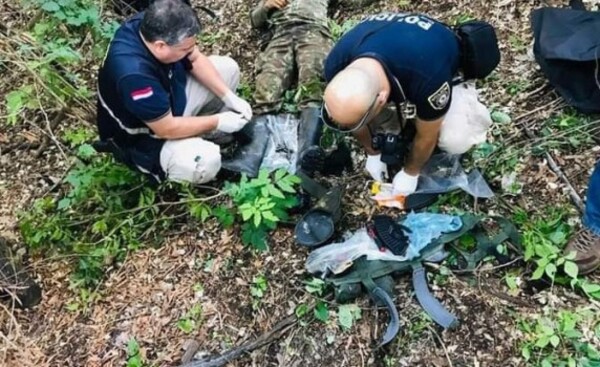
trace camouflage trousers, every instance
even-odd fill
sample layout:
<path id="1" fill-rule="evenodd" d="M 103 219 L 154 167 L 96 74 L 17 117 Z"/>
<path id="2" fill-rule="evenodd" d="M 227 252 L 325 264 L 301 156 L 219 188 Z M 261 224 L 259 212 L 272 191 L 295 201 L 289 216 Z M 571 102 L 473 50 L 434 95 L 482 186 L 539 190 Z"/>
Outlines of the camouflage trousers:
<path id="1" fill-rule="evenodd" d="M 323 66 L 325 58 L 329 52 L 333 43 L 326 31 L 321 27 L 310 25 L 298 25 L 286 32 L 277 32 L 257 61 L 254 99 L 255 103 L 255 110 L 256 114 L 275 113 L 281 110 L 285 92 L 296 83 L 301 88 L 298 104 L 301 109 L 306 107 L 319 105 L 323 90 L 322 78 Z"/>

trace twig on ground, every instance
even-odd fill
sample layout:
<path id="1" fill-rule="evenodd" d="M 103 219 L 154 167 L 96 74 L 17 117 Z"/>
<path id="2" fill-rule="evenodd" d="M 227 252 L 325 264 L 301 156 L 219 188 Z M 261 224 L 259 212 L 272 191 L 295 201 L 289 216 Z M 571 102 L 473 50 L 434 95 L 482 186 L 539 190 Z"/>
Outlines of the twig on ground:
<path id="1" fill-rule="evenodd" d="M 529 111 L 519 116 L 514 119 L 514 123 L 516 123 L 525 118 L 545 109 L 551 108 L 552 111 L 557 110 L 563 105 L 559 103 L 560 101 L 561 103 L 562 99 L 555 99 L 549 103 Z"/>
<path id="2" fill-rule="evenodd" d="M 584 210 L 584 205 L 582 200 L 568 179 L 564 174 L 559 166 L 556 162 L 550 152 L 545 151 L 545 156 L 551 169 L 563 182 L 567 187 L 569 191 L 569 195 L 574 203 L 581 212 L 585 211 Z M 535 141 L 536 137 L 532 131 L 528 127 L 526 123 L 522 125 L 526 135 L 531 139 Z"/>
<path id="3" fill-rule="evenodd" d="M 183 367 L 218 367 L 223 366 L 232 361 L 247 353 L 271 343 L 281 337 L 297 323 L 297 319 L 296 315 L 291 315 L 277 323 L 270 331 L 262 335 L 255 340 L 238 347 L 231 349 L 219 356 L 206 360 L 196 361 L 181 366 Z"/>
<path id="4" fill-rule="evenodd" d="M 518 257 L 506 263 L 496 266 L 488 268 L 482 268 L 479 266 L 474 269 L 454 270 L 451 271 L 455 274 L 460 274 L 477 273 L 481 272 L 481 273 L 494 271 L 500 269 L 507 267 L 508 267 L 519 261 L 523 259 L 521 256 Z"/>
<path id="5" fill-rule="evenodd" d="M 431 326 L 427 325 L 427 327 L 433 334 L 441 345 L 447 359 L 449 367 L 453 367 L 452 361 L 451 360 L 449 356 L 449 354 L 444 342 L 438 334 Z"/>
<path id="6" fill-rule="evenodd" d="M 480 281 L 478 280 L 479 287 L 478 287 L 480 291 L 483 291 L 502 300 L 524 307 L 531 308 L 532 306 L 531 304 L 527 302 L 522 300 L 497 291 L 488 286 L 484 285 L 482 286 Z"/>
<path id="7" fill-rule="evenodd" d="M 63 156 L 66 162 L 68 158 L 65 153 L 61 146 L 61 144 L 56 137 L 52 131 L 57 127 L 59 122 L 64 118 L 64 109 L 60 110 L 50 122 L 47 115 L 40 101 L 40 108 L 44 115 L 46 123 L 47 134 L 38 149 L 34 154 L 34 158 L 39 158 L 45 150 L 51 141 L 53 141 Z"/>

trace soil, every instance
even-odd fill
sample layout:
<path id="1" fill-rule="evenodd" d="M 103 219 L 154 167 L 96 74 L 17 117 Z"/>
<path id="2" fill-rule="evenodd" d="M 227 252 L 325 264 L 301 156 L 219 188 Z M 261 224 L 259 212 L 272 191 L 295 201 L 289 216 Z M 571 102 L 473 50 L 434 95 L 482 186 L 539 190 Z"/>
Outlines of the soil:
<path id="1" fill-rule="evenodd" d="M 153 366 L 178 366 L 189 338 L 201 343 L 197 356 L 216 354 L 257 337 L 294 311 L 298 305 L 311 302 L 313 297 L 306 293 L 303 281 L 308 278 L 303 267 L 308 251 L 295 245 L 291 228 L 281 228 L 272 234 L 269 253 L 254 253 L 242 246 L 237 229 L 223 230 L 211 221 L 204 226 L 168 236 L 163 245 L 133 253 L 119 266 L 109 271 L 99 290 L 101 297 L 83 312 L 67 311 L 76 296 L 69 288 L 70 258 L 24 258 L 43 288 L 43 303 L 31 310 L 18 310 L 4 304 L 0 317 L 0 366 L 124 366 L 127 342 L 134 337 L 139 342 L 143 359 Z M 382 350 L 374 349 L 387 324 L 387 314 L 365 299 L 358 302 L 363 316 L 350 331 L 343 332 L 334 319 L 335 304 L 330 304 L 330 321 L 295 325 L 282 338 L 229 364 L 232 366 L 524 366 L 519 347 L 519 318 L 535 313 L 548 304 L 562 308 L 573 308 L 590 302 L 565 289 L 556 288 L 508 296 L 502 270 L 448 276 L 441 286 L 432 280 L 438 271 L 431 269 L 430 284 L 437 298 L 461 319 L 458 329 L 444 331 L 427 320 L 414 298 L 409 278 L 397 280 L 395 302 L 401 314 L 402 330 L 394 342 Z M 502 108 L 512 116 L 514 124 L 505 130 L 494 128 L 491 140 L 506 147 L 533 144 L 523 133 L 521 123 L 538 132 L 546 120 L 564 110 L 548 104 L 559 99 L 540 73 L 531 56 L 530 11 L 543 5 L 558 6 L 562 1 L 425 0 L 421 1 L 383 1 L 361 10 L 336 9 L 332 15 L 338 21 L 378 11 L 415 10 L 450 22 L 463 14 L 487 20 L 496 25 L 504 56 L 495 79 L 482 86 L 482 99 L 493 108 Z M 0 236 L 20 241 L 16 215 L 56 186 L 70 165 L 56 144 L 51 142 L 37 155 L 45 134 L 32 122 L 9 127 L 0 123 Z M 232 56 L 240 65 L 245 81 L 251 83 L 259 39 L 249 26 L 250 1 L 208 0 L 201 4 L 217 11 L 220 19 L 212 21 L 200 12 L 207 34 L 220 34 L 214 44 L 202 46 L 205 53 Z M 523 192 L 516 196 L 501 195 L 492 201 L 476 203 L 464 196 L 466 208 L 497 213 L 517 205 L 532 214 L 544 208 L 570 202 L 564 185 L 551 170 L 543 157 L 518 156 Z M 379 210 L 371 204 L 360 169 L 336 180 L 346 185 L 343 225 L 345 230 L 355 228 Z M 583 198 L 589 173 L 600 154 L 600 149 L 591 145 L 567 153 L 554 151 L 557 162 Z M 14 5 L 0 5 L 2 23 L 17 31 L 32 15 Z M 202 325 L 187 336 L 175 324 L 197 303 L 202 305 Z M 250 294 L 250 283 L 261 273 L 268 281 L 268 290 L 257 306 Z M 67 124 L 93 124 L 92 116 L 66 116 L 55 131 L 57 135 Z M 502 173 L 495 172 L 488 162 L 481 167 L 491 185 L 498 189 Z M 18 75 L 7 75 L 0 88 L 2 97 L 18 82 Z M 516 96 L 507 93 L 509 83 L 526 81 L 528 86 Z M 569 220 L 577 223 L 579 215 L 574 207 Z M 26 254 L 15 245 L 16 254 Z"/>

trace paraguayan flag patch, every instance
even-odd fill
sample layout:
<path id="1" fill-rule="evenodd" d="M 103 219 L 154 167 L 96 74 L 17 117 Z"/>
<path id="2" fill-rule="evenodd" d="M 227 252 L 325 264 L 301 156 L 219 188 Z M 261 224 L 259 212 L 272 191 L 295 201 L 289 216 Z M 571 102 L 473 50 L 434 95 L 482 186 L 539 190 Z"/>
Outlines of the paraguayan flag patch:
<path id="1" fill-rule="evenodd" d="M 151 97 L 153 94 L 153 90 L 151 86 L 149 86 L 144 88 L 136 90 L 131 93 L 131 98 L 135 101 Z"/>

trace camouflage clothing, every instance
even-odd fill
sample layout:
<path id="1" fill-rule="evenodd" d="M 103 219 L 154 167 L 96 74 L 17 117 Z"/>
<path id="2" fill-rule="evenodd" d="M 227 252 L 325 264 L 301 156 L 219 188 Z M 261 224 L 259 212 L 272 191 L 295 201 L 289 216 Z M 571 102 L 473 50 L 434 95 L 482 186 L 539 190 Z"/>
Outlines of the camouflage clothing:
<path id="1" fill-rule="evenodd" d="M 282 9 L 270 11 L 264 7 L 264 0 L 261 3 L 251 12 L 251 21 L 254 28 L 271 31 L 273 35 L 265 50 L 259 57 L 256 64 L 256 90 L 254 96 L 255 104 L 255 112 L 259 114 L 276 112 L 281 109 L 284 94 L 296 81 L 299 86 L 305 86 L 305 91 L 300 95 L 299 108 L 305 108 L 320 102 L 323 90 L 322 81 L 323 63 L 333 44 L 327 24 L 327 11 L 331 0 L 288 0 L 288 5 Z M 368 5 L 375 0 L 343 0 L 345 5 Z"/>
<path id="2" fill-rule="evenodd" d="M 312 102 L 319 102 L 323 91 L 319 83 L 322 77 L 323 65 L 324 60 L 332 46 L 332 42 L 328 34 L 321 30 L 307 25 L 302 25 L 295 28 L 289 32 L 271 40 L 265 51 L 260 55 L 256 65 L 257 71 L 254 99 L 256 103 L 255 109 L 257 113 L 267 113 L 277 111 L 281 109 L 284 94 L 296 81 L 299 86 L 306 86 L 306 92 L 302 94 L 299 102 L 300 108 L 308 107 Z"/>

